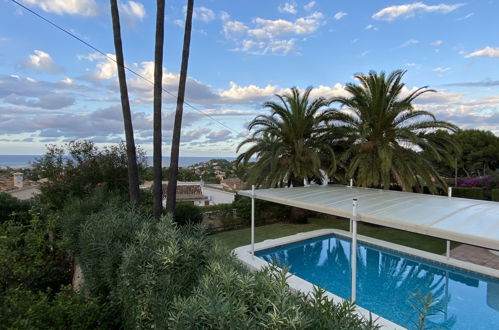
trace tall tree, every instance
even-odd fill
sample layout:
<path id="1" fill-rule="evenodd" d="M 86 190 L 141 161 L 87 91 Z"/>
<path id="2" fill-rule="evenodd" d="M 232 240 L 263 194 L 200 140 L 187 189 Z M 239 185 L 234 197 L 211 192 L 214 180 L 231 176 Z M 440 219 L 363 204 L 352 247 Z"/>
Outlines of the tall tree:
<path id="1" fill-rule="evenodd" d="M 153 190 L 154 197 L 153 199 L 154 217 L 159 218 L 162 213 L 162 157 L 162 98 L 163 56 L 164 32 L 164 24 L 165 0 L 157 0 L 156 32 L 155 47 L 154 89 L 154 99 L 153 150 L 154 185 Z"/>
<path id="2" fill-rule="evenodd" d="M 124 124 L 126 145 L 128 166 L 128 175 L 129 193 L 130 199 L 138 205 L 140 203 L 138 170 L 136 152 L 130 106 L 127 87 L 124 63 L 120 26 L 120 21 L 117 0 L 110 0 L 113 28 L 114 44 L 115 48 L 118 77 L 120 90 L 122 109 Z"/>
<path id="3" fill-rule="evenodd" d="M 238 156 L 238 162 L 247 163 L 252 157 L 256 156 L 257 160 L 250 170 L 250 182 L 268 186 L 276 186 L 282 184 L 297 186 L 303 186 L 304 179 L 312 177 L 323 177 L 323 171 L 331 175 L 335 167 L 335 155 L 332 147 L 322 139 L 327 128 L 325 124 L 324 107 L 328 105 L 327 100 L 321 97 L 314 99 L 310 99 L 311 87 L 302 93 L 296 88 L 292 88 L 290 93 L 282 95 L 277 95 L 281 102 L 267 102 L 263 105 L 270 110 L 270 115 L 259 115 L 248 125 L 249 131 L 254 130 L 253 134 L 239 145 L 237 150 L 246 145 L 250 145 L 249 149 Z"/>
<path id="4" fill-rule="evenodd" d="M 458 149 L 457 145 L 448 135 L 430 134 L 436 130 L 441 129 L 452 131 L 459 130 L 456 126 L 448 122 L 437 120 L 433 114 L 427 111 L 415 110 L 412 103 L 419 96 L 434 91 L 423 87 L 410 92 L 405 96 L 403 78 L 405 72 L 398 70 L 386 75 L 383 71 L 379 74 L 373 71 L 366 75 L 362 74 L 355 75 L 361 84 L 347 84 L 346 89 L 350 96 L 333 98 L 331 102 L 338 102 L 343 109 L 328 111 L 329 120 L 333 127 L 342 131 L 347 148 L 342 157 L 348 178 L 353 178 L 359 186 L 390 188 L 391 183 L 399 184 L 404 190 L 421 189 L 426 186 L 435 193 L 437 187 L 447 187 L 432 163 L 420 151 L 431 153 L 438 160 L 444 159 L 449 163 L 454 162 L 453 151 Z"/>
<path id="5" fill-rule="evenodd" d="M 174 214 L 176 202 L 176 193 L 178 169 L 179 150 L 181 131 L 183 108 L 185 93 L 190 45 L 191 35 L 194 0 L 188 0 L 185 25 L 183 48 L 179 85 L 177 99 L 177 103 L 174 126 L 171 150 L 171 157 L 169 178 L 169 182 L 167 190 L 167 204 L 166 208 L 168 213 Z"/>

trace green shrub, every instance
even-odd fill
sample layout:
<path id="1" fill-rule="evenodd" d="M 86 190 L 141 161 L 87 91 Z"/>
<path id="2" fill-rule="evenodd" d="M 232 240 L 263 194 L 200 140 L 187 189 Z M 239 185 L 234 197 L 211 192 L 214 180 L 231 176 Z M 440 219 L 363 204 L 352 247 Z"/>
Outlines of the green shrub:
<path id="1" fill-rule="evenodd" d="M 23 219 L 30 218 L 28 214 L 31 207 L 32 206 L 30 201 L 26 201 L 20 200 L 4 192 L 0 192 L 0 223 L 9 220 L 19 221 L 23 221 Z"/>
<path id="2" fill-rule="evenodd" d="M 49 219 L 43 219 L 37 214 L 33 212 L 24 224 L 19 222 L 9 221 L 0 224 L 0 291 L 9 288 L 21 287 L 34 291 L 51 289 L 57 291 L 61 285 L 70 283 L 70 264 L 66 253 L 58 245 L 55 223 Z"/>
<path id="3" fill-rule="evenodd" d="M 276 221 L 289 221 L 291 214 L 291 207 L 285 205 L 259 200 L 255 200 L 255 217 L 257 224 L 266 224 L 269 220 Z M 236 210 L 238 216 L 249 221 L 251 217 L 251 198 L 242 196 L 236 195 L 236 199 L 233 203 L 233 205 Z"/>
<path id="4" fill-rule="evenodd" d="M 341 304 L 336 304 L 327 300 L 323 290 L 317 290 L 311 300 L 302 294 L 293 293 L 289 288 L 286 282 L 288 275 L 285 269 L 281 270 L 271 267 L 259 272 L 251 273 L 232 257 L 227 256 L 226 252 L 216 249 L 198 286 L 192 295 L 182 298 L 176 299 L 171 308 L 168 327 L 174 329 L 371 329 L 376 327 L 373 323 L 367 320 L 363 320 L 353 312 L 353 306 L 348 302 Z"/>
<path id="5" fill-rule="evenodd" d="M 64 247 L 68 248 L 72 253 L 73 257 L 79 255 L 80 251 L 80 243 L 79 238 L 82 230 L 82 226 L 89 218 L 92 215 L 100 212 L 107 207 L 122 205 L 127 205 L 128 203 L 122 195 L 109 192 L 106 187 L 98 187 L 93 190 L 87 198 L 72 198 L 61 211 L 57 214 L 58 224 L 62 231 L 64 242 Z"/>
<path id="6" fill-rule="evenodd" d="M 109 298 L 111 293 L 115 289 L 118 278 L 118 270 L 122 261 L 123 252 L 129 244 L 133 242 L 137 231 L 141 228 L 142 224 L 153 221 L 150 217 L 144 215 L 139 212 L 129 203 L 110 203 L 101 211 L 90 215 L 81 225 L 79 237 L 79 251 L 78 255 L 82 268 L 85 280 L 85 289 L 95 296 L 105 298 Z"/>
<path id="7" fill-rule="evenodd" d="M 179 226 L 164 216 L 160 222 L 151 223 L 147 222 L 142 224 L 133 239 L 123 253 L 123 260 L 121 266 L 117 291 L 117 295 L 123 306 L 123 314 L 126 328 L 165 328 L 168 323 L 169 311 L 169 306 L 174 300 L 191 294 L 205 268 L 206 261 L 211 251 L 211 245 L 200 226 Z"/>
<path id="8" fill-rule="evenodd" d="M 491 197 L 492 201 L 498 201 L 499 203 L 499 189 L 492 189 L 491 192 Z"/>
<path id="9" fill-rule="evenodd" d="M 34 169 L 40 176 L 50 180 L 41 186 L 40 200 L 48 205 L 53 209 L 62 209 L 65 205 L 66 201 L 73 197 L 85 197 L 96 187 L 104 185 L 111 191 L 117 191 L 127 196 L 128 190 L 128 181 L 126 147 L 124 143 L 114 146 L 98 149 L 92 141 L 73 141 L 60 148 L 54 145 L 48 146 L 48 150 L 44 156 L 33 163 Z M 138 154 L 138 163 L 139 171 L 143 172 L 146 165 L 145 154 L 139 149 Z"/>
<path id="10" fill-rule="evenodd" d="M 63 288 L 57 294 L 41 292 L 34 293 L 28 290 L 17 288 L 9 289 L 0 295 L 0 321 L 3 329 L 90 329 L 116 328 L 118 325 L 107 307 L 94 298 L 87 298 L 78 294 L 74 294 L 69 286 Z"/>
<path id="11" fill-rule="evenodd" d="M 174 219 L 178 224 L 184 225 L 188 223 L 195 224 L 200 224 L 203 219 L 203 213 L 201 207 L 188 203 L 177 203 L 175 210 L 175 214 Z"/>
<path id="12" fill-rule="evenodd" d="M 473 199 L 484 200 L 484 193 L 483 188 L 475 187 L 453 187 L 452 189 L 452 193 L 454 197 L 468 198 Z"/>

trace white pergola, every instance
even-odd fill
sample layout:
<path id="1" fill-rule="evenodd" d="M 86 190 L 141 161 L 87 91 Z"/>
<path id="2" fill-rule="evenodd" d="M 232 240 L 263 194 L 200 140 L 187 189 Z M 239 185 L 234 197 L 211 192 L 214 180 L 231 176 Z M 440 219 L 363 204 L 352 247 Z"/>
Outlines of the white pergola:
<path id="1" fill-rule="evenodd" d="M 356 261 L 357 239 L 357 220 L 370 223 L 440 238 L 447 240 L 447 257 L 449 257 L 450 241 L 455 241 L 499 251 L 499 203 L 495 202 L 451 197 L 451 189 L 448 196 L 441 196 L 347 186 L 335 185 L 314 186 L 288 188 L 256 189 L 241 191 L 237 194 L 252 198 L 251 217 L 251 238 L 252 252 L 254 256 L 254 229 L 255 225 L 254 216 L 254 200 L 259 199 L 351 219 L 350 229 L 352 236 L 352 302 L 356 297 Z"/>

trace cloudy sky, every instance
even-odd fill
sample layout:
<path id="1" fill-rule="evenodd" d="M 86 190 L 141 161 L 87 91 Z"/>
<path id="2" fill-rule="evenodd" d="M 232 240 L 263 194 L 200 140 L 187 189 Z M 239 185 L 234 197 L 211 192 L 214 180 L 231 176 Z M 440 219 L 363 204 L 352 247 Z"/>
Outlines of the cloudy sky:
<path id="1" fill-rule="evenodd" d="M 294 85 L 300 88 L 315 87 L 314 95 L 331 96 L 344 94 L 344 84 L 353 81 L 353 74 L 400 69 L 408 70 L 405 77 L 407 90 L 428 85 L 438 91 L 419 100 L 417 107 L 432 111 L 441 119 L 452 121 L 461 127 L 488 129 L 499 135 L 499 13 L 499 1 L 477 0 L 460 1 L 340 0 L 331 1 L 241 0 L 196 0 L 186 96 L 190 106 L 185 106 L 181 154 L 185 156 L 233 156 L 237 145 L 247 133 L 246 125 L 255 116 L 265 112 L 261 104 Z M 0 1 L 0 154 L 41 154 L 48 143 L 62 143 L 77 139 L 91 139 L 100 144 L 116 143 L 124 138 L 115 63 L 7 0 Z M 100 0 L 17 0 L 58 24 L 113 58 L 114 54 L 109 2 Z M 125 64 L 147 79 L 152 81 L 155 19 L 155 1 L 120 1 Z M 165 32 L 164 88 L 170 92 L 164 96 L 164 152 L 168 155 L 182 49 L 185 1 L 167 0 Z M 136 140 L 150 155 L 152 148 L 152 85 L 148 81 L 128 73 L 128 77 Z"/>

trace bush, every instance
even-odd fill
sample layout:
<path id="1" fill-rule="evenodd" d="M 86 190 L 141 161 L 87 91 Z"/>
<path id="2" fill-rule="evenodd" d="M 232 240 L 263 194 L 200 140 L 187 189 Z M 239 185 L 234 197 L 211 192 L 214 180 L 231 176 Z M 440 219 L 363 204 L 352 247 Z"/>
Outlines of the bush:
<path id="1" fill-rule="evenodd" d="M 190 295 L 193 289 L 197 285 L 199 277 L 204 273 L 206 261 L 211 251 L 211 245 L 200 226 L 178 226 L 168 218 L 164 217 L 157 223 L 144 222 L 123 254 L 123 259 L 120 269 L 119 281 L 117 289 L 117 295 L 123 306 L 123 314 L 125 322 L 125 328 L 165 328 L 169 321 L 169 305 L 176 299 Z"/>
<path id="2" fill-rule="evenodd" d="M 201 207 L 188 203 L 177 203 L 175 210 L 175 214 L 174 219 L 176 223 L 183 225 L 190 223 L 193 224 L 200 224 L 203 219 L 203 213 Z"/>
<path id="3" fill-rule="evenodd" d="M 482 188 L 476 187 L 453 187 L 452 191 L 452 195 L 455 197 L 469 198 L 472 199 L 484 200 L 484 192 Z"/>
<path id="4" fill-rule="evenodd" d="M 496 201 L 499 202 L 499 189 L 492 189 L 491 193 L 491 197 L 492 201 Z"/>
<path id="5" fill-rule="evenodd" d="M 57 292 L 60 286 L 70 282 L 70 264 L 66 253 L 60 248 L 56 239 L 56 229 L 53 221 L 41 218 L 38 214 L 34 213 L 26 220 L 26 224 L 10 221 L 0 224 L 0 291 L 9 288 L 21 287 L 25 289 L 36 291 L 45 291 L 49 288 Z"/>
<path id="6" fill-rule="evenodd" d="M 0 223 L 8 220 L 12 220 L 18 222 L 24 219 L 29 218 L 28 212 L 31 207 L 31 201 L 26 201 L 20 200 L 4 192 L 0 192 Z"/>
<path id="7" fill-rule="evenodd" d="M 289 221 L 291 218 L 291 207 L 284 205 L 265 201 L 261 200 L 255 200 L 255 220 L 258 225 L 267 223 L 268 220 L 277 221 Z M 251 198 L 237 195 L 233 204 L 238 216 L 249 221 L 251 218 Z"/>
<path id="8" fill-rule="evenodd" d="M 192 295 L 182 298 L 176 299 L 171 308 L 168 327 L 174 329 L 372 329 L 377 328 L 371 321 L 363 320 L 353 312 L 354 306 L 347 301 L 342 304 L 336 304 L 331 302 L 326 298 L 323 290 L 317 289 L 311 300 L 306 296 L 292 292 L 286 282 L 288 275 L 286 269 L 280 270 L 274 267 L 267 268 L 259 272 L 251 273 L 232 257 L 228 257 L 225 252 L 216 248 L 199 285 Z"/>
<path id="9" fill-rule="evenodd" d="M 107 307 L 94 298 L 87 298 L 72 292 L 70 287 L 66 286 L 57 294 L 41 292 L 32 292 L 28 290 L 18 288 L 6 290 L 0 297 L 0 320 L 3 329 L 78 329 L 117 328 L 114 317 L 109 311 Z"/>
<path id="10" fill-rule="evenodd" d="M 82 225 L 85 224 L 92 215 L 100 212 L 107 207 L 122 205 L 127 205 L 128 203 L 122 195 L 109 192 L 106 187 L 98 187 L 92 191 L 88 197 L 84 198 L 73 198 L 67 202 L 66 206 L 57 214 L 58 224 L 62 231 L 64 243 L 64 247 L 69 249 L 74 257 L 80 253 L 80 235 L 82 231 Z"/>
<path id="11" fill-rule="evenodd" d="M 79 238 L 79 254 L 77 255 L 81 264 L 85 280 L 85 288 L 91 294 L 98 297 L 109 298 L 112 291 L 116 288 L 118 277 L 118 269 L 121 264 L 123 252 L 129 244 L 134 241 L 136 233 L 143 223 L 154 221 L 150 217 L 142 215 L 129 203 L 117 203 L 110 202 L 102 211 L 90 215 L 85 222 L 81 224 L 81 230 Z"/>
<path id="12" fill-rule="evenodd" d="M 121 192 L 124 196 L 128 194 L 128 181 L 126 147 L 124 143 L 114 146 L 98 149 L 92 141 L 78 141 L 69 143 L 62 147 L 58 147 L 54 145 L 49 146 L 46 154 L 41 158 L 36 160 L 33 164 L 35 170 L 40 176 L 50 180 L 41 186 L 40 200 L 47 204 L 53 209 L 62 209 L 66 201 L 72 197 L 85 197 L 96 187 L 104 185 L 111 191 Z M 138 166 L 141 173 L 145 170 L 146 163 L 145 154 L 139 149 L 138 154 Z"/>

